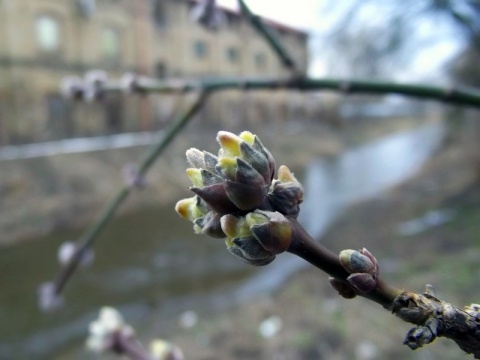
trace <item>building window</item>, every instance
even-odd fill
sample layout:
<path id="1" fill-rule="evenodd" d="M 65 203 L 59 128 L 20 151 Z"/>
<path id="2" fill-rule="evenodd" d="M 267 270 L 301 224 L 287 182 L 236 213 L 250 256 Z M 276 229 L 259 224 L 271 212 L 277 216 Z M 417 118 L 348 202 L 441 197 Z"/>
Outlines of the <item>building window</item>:
<path id="1" fill-rule="evenodd" d="M 157 62 L 155 69 L 156 77 L 160 79 L 164 79 L 165 78 L 167 74 L 167 70 L 166 66 L 164 62 L 159 62 L 158 64 Z"/>
<path id="2" fill-rule="evenodd" d="M 231 47 L 227 49 L 226 54 L 227 60 L 231 63 L 238 63 L 239 59 L 239 53 L 238 49 L 234 47 Z"/>
<path id="3" fill-rule="evenodd" d="M 193 45 L 193 47 L 194 55 L 199 59 L 203 59 L 207 57 L 208 55 L 208 48 L 207 44 L 203 41 L 195 41 Z"/>
<path id="4" fill-rule="evenodd" d="M 41 15 L 36 20 L 36 37 L 38 45 L 42 51 L 51 52 L 59 50 L 60 46 L 60 27 L 59 23 L 53 16 L 47 15 Z"/>
<path id="5" fill-rule="evenodd" d="M 164 27 L 166 21 L 164 0 L 151 0 L 152 14 L 153 20 L 157 28 L 160 29 Z"/>
<path id="6" fill-rule="evenodd" d="M 117 31 L 111 28 L 103 28 L 102 37 L 102 51 L 105 58 L 110 59 L 114 59 L 112 58 L 118 59 L 120 52 L 120 37 Z"/>
<path id="7" fill-rule="evenodd" d="M 254 62 L 257 69 L 265 69 L 266 65 L 266 57 L 264 53 L 256 53 L 254 56 Z"/>

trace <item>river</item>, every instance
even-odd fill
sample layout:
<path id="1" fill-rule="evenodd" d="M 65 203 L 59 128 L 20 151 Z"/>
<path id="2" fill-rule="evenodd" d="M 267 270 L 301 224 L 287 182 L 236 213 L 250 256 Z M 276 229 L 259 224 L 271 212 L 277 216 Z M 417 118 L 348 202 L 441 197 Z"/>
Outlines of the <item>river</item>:
<path id="1" fill-rule="evenodd" d="M 253 268 L 229 255 L 222 240 L 194 236 L 189 225 L 174 213 L 172 203 L 162 207 L 145 209 L 137 213 L 115 219 L 98 241 L 95 249 L 97 261 L 87 269 L 79 271 L 66 289 L 67 306 L 52 314 L 41 313 L 36 306 L 36 287 L 57 272 L 56 249 L 65 239 L 74 239 L 80 234 L 76 231 L 64 231 L 4 249 L 0 254 L 0 359 L 51 359 L 58 352 L 76 343 L 80 344 L 86 336 L 88 323 L 97 316 L 100 306 L 109 305 L 117 307 L 134 324 L 147 316 L 152 311 L 170 316 L 200 305 L 219 309 L 235 301 L 244 301 L 263 291 L 268 291 L 280 286 L 287 276 L 305 265 L 302 261 L 288 254 L 281 255 L 275 262 L 264 268 Z M 299 220 L 313 236 L 320 239 L 330 223 L 350 204 L 376 195 L 414 174 L 439 146 L 444 131 L 442 126 L 437 123 L 425 125 L 417 129 L 391 135 L 362 146 L 350 149 L 335 158 L 315 160 L 297 174 L 305 188 L 305 200 Z"/>

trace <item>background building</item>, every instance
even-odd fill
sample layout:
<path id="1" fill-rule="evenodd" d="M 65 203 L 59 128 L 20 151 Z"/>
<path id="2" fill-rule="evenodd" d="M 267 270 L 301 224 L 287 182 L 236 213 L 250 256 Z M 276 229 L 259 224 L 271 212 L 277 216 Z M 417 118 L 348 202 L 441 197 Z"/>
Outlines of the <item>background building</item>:
<path id="1" fill-rule="evenodd" d="M 227 9 L 221 9 L 225 22 L 217 32 L 208 31 L 190 20 L 191 9 L 197 2 L 185 0 L 1 0 L 0 5 L 0 145 L 43 141 L 76 136 L 89 136 L 129 131 L 154 130 L 162 126 L 173 107 L 173 99 L 151 96 L 141 99 L 133 97 L 110 96 L 101 104 L 84 104 L 67 102 L 62 99 L 58 89 L 61 79 L 69 75 L 82 75 L 89 69 L 103 69 L 114 79 L 127 71 L 157 77 L 199 77 L 223 75 L 276 76 L 285 74 L 282 66 L 268 46 L 239 14 Z M 215 96 L 203 115 L 213 123 L 238 122 L 238 109 L 248 109 L 242 115 L 254 122 L 266 117 L 284 116 L 285 110 L 301 108 L 298 95 L 279 92 L 275 94 L 259 93 L 243 95 L 236 92 L 227 92 Z M 302 67 L 306 70 L 308 61 L 306 33 L 271 21 L 265 21 L 277 32 Z"/>

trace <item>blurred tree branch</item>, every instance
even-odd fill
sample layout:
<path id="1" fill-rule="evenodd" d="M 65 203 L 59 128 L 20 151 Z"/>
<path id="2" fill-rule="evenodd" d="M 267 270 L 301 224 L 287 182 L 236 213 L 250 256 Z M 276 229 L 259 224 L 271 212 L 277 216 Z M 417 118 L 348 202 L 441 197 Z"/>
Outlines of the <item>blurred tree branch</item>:
<path id="1" fill-rule="evenodd" d="M 111 219 L 119 207 L 126 199 L 133 189 L 133 184 L 125 184 L 117 193 L 114 197 L 106 206 L 97 219 L 86 231 L 80 238 L 78 247 L 75 253 L 67 264 L 62 269 L 59 273 L 54 282 L 54 295 L 59 295 L 70 278 L 73 274 L 80 263 L 82 258 L 88 249 L 91 248 L 95 240 Z M 155 146 L 148 150 L 139 162 L 137 176 L 141 177 L 145 175 L 158 157 L 161 155 L 169 144 L 175 137 L 201 109 L 208 98 L 209 91 L 201 91 L 197 98 L 186 111 L 175 119 Z"/>
<path id="2" fill-rule="evenodd" d="M 286 89 L 308 91 L 330 90 L 348 94 L 396 94 L 418 98 L 429 99 L 455 104 L 472 106 L 476 107 L 480 106 L 480 90 L 466 87 L 445 87 L 411 83 L 400 83 L 385 81 L 361 80 L 305 77 L 293 78 L 259 78 L 237 77 L 220 77 L 207 80 L 183 80 L 179 79 L 161 80 L 151 78 L 137 77 L 126 87 L 124 80 L 112 80 L 105 82 L 103 92 L 122 92 L 127 87 L 131 91 L 139 93 L 168 93 L 182 91 L 187 92 L 202 88 L 211 92 L 230 89 L 237 89 L 242 91 L 268 89 Z"/>

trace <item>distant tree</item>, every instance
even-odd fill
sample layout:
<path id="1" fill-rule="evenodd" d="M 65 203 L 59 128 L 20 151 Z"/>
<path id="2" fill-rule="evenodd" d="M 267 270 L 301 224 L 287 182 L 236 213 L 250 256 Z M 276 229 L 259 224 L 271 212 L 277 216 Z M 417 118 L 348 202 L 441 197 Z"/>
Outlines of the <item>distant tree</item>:
<path id="1" fill-rule="evenodd" d="M 466 85 L 480 85 L 480 69 L 477 62 L 480 57 L 480 0 L 386 0 L 381 2 L 373 0 L 354 0 L 347 3 L 330 0 L 327 4 L 326 11 L 339 14 L 325 41 L 331 51 L 329 53 L 336 67 L 334 71 L 351 76 L 372 77 L 384 76 L 399 68 L 406 66 L 412 58 L 412 52 L 435 41 L 444 40 L 444 36 L 449 36 L 461 45 L 461 51 L 447 64 L 446 73 L 453 79 Z M 421 38 L 422 30 L 428 23 L 433 24 L 441 38 Z"/>

